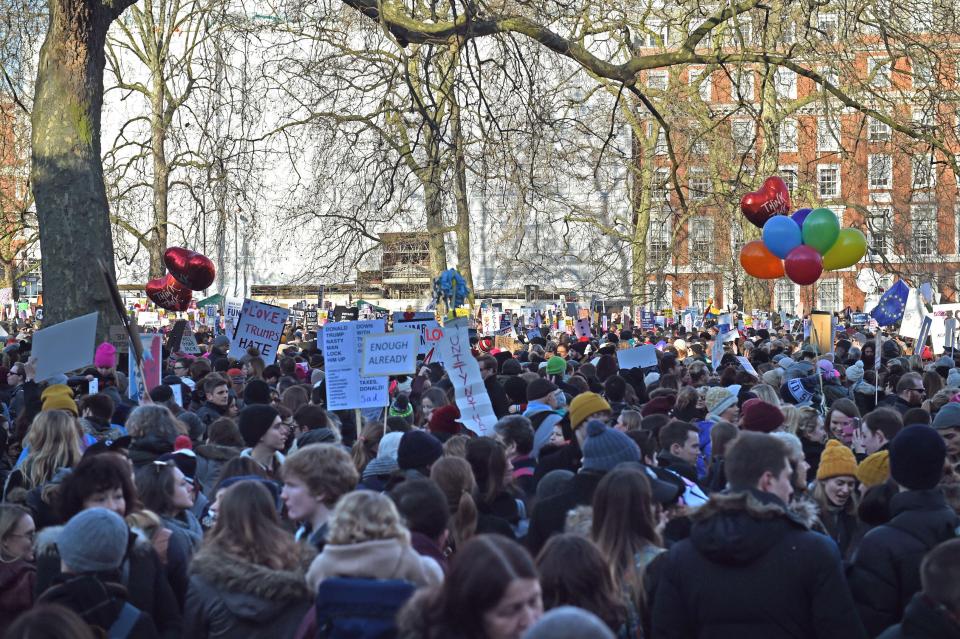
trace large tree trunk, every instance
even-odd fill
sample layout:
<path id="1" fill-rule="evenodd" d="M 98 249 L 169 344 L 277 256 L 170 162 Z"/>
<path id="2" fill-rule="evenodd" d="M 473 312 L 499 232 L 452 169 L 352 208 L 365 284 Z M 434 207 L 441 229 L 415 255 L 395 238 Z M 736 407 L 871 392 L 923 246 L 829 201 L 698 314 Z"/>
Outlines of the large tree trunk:
<path id="1" fill-rule="evenodd" d="M 457 212 L 456 235 L 458 269 L 466 282 L 468 290 L 467 304 L 472 307 L 474 302 L 475 294 L 472 270 L 470 243 L 470 216 L 466 177 L 466 163 L 460 116 L 460 109 L 455 96 L 451 96 L 451 122 L 454 145 L 454 190 Z"/>
<path id="2" fill-rule="evenodd" d="M 167 247 L 168 237 L 168 191 L 170 171 L 165 152 L 166 133 L 165 110 L 165 85 L 163 75 L 155 70 L 154 86 L 151 98 L 151 150 L 153 166 L 153 204 L 154 216 L 149 250 L 150 260 L 150 278 L 161 277 L 165 271 L 163 255 Z"/>
<path id="3" fill-rule="evenodd" d="M 49 27 L 40 54 L 34 107 L 32 111 L 32 183 L 39 223 L 45 308 L 44 323 L 51 324 L 94 311 L 101 312 L 100 332 L 104 333 L 113 314 L 107 289 L 98 274 L 95 258 L 101 258 L 113 273 L 113 248 L 108 206 L 103 178 L 100 142 L 105 38 L 110 22 L 130 3 L 122 0 L 109 9 L 94 0 L 49 0 Z"/>
<path id="4" fill-rule="evenodd" d="M 447 267 L 445 240 L 446 226 L 444 222 L 441 182 L 443 172 L 440 157 L 440 142 L 432 131 L 428 131 L 426 135 L 426 148 L 427 156 L 426 165 L 420 172 L 420 177 L 424 192 L 426 227 L 428 233 L 429 249 L 432 277 L 437 278 Z"/>

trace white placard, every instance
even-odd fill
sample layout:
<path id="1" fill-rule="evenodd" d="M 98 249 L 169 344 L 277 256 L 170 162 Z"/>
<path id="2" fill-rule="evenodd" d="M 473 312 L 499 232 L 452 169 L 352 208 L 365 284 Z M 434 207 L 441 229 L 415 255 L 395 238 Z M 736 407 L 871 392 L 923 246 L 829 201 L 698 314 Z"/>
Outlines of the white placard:
<path id="1" fill-rule="evenodd" d="M 657 350 L 655 346 L 647 344 L 635 348 L 625 349 L 617 351 L 618 364 L 620 369 L 643 368 L 654 367 L 658 365 L 657 356 Z"/>
<path id="2" fill-rule="evenodd" d="M 361 377 L 369 377 L 399 375 L 413 375 L 416 371 L 416 360 L 420 343 L 420 336 L 417 332 L 409 331 L 403 331 L 378 335 L 367 335 L 363 340 L 363 344 L 361 364 Z"/>
<path id="3" fill-rule="evenodd" d="M 241 298 L 226 298 L 224 308 L 226 328 L 235 328 L 238 324 L 244 300 Z"/>
<path id="4" fill-rule="evenodd" d="M 374 408 L 386 406 L 388 401 L 388 376 L 360 377 L 360 370 L 362 354 L 363 338 L 372 334 L 385 334 L 385 321 L 381 319 L 344 322 L 332 322 L 325 325 L 322 335 L 323 345 L 327 410 L 337 410 L 359 408 Z"/>
<path id="5" fill-rule="evenodd" d="M 184 333 L 181 339 L 180 347 L 179 351 L 186 354 L 195 355 L 200 355 L 201 353 L 199 346 L 189 324 L 184 328 Z"/>
<path id="6" fill-rule="evenodd" d="M 412 314 L 413 318 L 405 319 L 409 314 L 403 313 L 394 313 L 393 331 L 414 331 L 420 334 L 418 349 L 419 354 L 425 354 L 435 347 L 443 335 L 443 330 L 433 313 L 420 312 Z"/>
<path id="7" fill-rule="evenodd" d="M 952 310 L 954 317 L 960 316 L 960 304 L 954 303 L 952 304 L 941 304 L 933 305 L 932 320 L 932 324 L 930 332 L 934 353 L 938 355 L 943 354 L 945 349 L 947 334 L 946 326 L 947 312 Z"/>
<path id="8" fill-rule="evenodd" d="M 737 356 L 737 360 L 738 360 L 745 371 L 759 380 L 759 375 L 747 357 L 743 356 Z"/>
<path id="9" fill-rule="evenodd" d="M 68 320 L 38 331 L 34 334 L 32 344 L 32 356 L 37 358 L 36 382 L 44 381 L 55 375 L 82 368 L 93 364 L 96 341 L 96 333 L 98 313 L 94 312 L 83 316 Z"/>
<path id="10" fill-rule="evenodd" d="M 918 289 L 910 288 L 904 308 L 904 311 L 898 332 L 900 336 L 914 338 L 918 335 L 923 317 L 927 316 L 927 312 L 922 302 Z"/>
<path id="11" fill-rule="evenodd" d="M 484 384 L 478 363 L 472 355 L 467 324 L 463 318 L 446 322 L 444 329 L 444 336 L 437 345 L 441 360 L 455 388 L 457 405 L 461 412 L 461 422 L 468 428 L 480 436 L 493 436 L 497 419 Z"/>
<path id="12" fill-rule="evenodd" d="M 179 406 L 186 408 L 183 404 L 182 389 L 181 384 L 175 384 L 171 386 L 172 395 L 175 401 Z"/>
<path id="13" fill-rule="evenodd" d="M 289 311 L 279 307 L 254 301 L 246 298 L 243 304 L 235 333 L 232 340 L 228 356 L 239 360 L 246 354 L 249 347 L 255 347 L 260 353 L 266 364 L 270 364 L 275 361 L 278 348 Z"/>
<path id="14" fill-rule="evenodd" d="M 723 342 L 719 339 L 715 338 L 711 351 L 711 365 L 715 373 L 719 366 L 724 353 Z"/>

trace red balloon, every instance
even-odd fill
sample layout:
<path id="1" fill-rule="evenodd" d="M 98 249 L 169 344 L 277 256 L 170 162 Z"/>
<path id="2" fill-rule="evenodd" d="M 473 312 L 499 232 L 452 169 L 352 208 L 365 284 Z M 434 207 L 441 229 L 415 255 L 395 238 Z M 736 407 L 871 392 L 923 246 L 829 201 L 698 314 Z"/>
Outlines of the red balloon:
<path id="1" fill-rule="evenodd" d="M 821 256 L 813 247 L 802 245 L 795 248 L 789 253 L 784 261 L 786 275 L 795 283 L 801 285 L 810 285 L 819 279 L 823 271 L 823 261 Z"/>
<path id="2" fill-rule="evenodd" d="M 145 288 L 147 296 L 158 306 L 165 309 L 175 311 L 183 311 L 187 309 L 192 297 L 192 291 L 181 284 L 170 273 L 162 277 L 149 281 Z"/>
<path id="3" fill-rule="evenodd" d="M 199 291 L 208 288 L 215 280 L 215 267 L 211 260 L 202 254 L 180 247 L 169 247 L 164 254 L 164 262 L 168 270 L 178 282 L 193 290 Z"/>
<path id="4" fill-rule="evenodd" d="M 741 198 L 741 211 L 748 220 L 756 226 L 762 228 L 768 219 L 777 215 L 790 213 L 790 199 L 789 192 L 785 183 L 780 177 L 773 176 L 767 178 L 759 190 L 754 192 L 749 192 Z"/>
<path id="5" fill-rule="evenodd" d="M 740 257 L 740 263 L 748 274 L 759 279 L 775 279 L 784 276 L 783 262 L 767 248 L 762 240 L 755 240 L 744 245 L 741 250 Z"/>

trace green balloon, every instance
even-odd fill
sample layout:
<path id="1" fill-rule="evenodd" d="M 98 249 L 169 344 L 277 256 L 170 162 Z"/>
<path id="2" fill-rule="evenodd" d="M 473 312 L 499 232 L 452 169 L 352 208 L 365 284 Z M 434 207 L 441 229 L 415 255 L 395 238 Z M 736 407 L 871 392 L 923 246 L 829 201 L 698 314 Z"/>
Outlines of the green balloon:
<path id="1" fill-rule="evenodd" d="M 835 243 L 840 232 L 839 222 L 834 212 L 826 208 L 819 208 L 813 210 L 805 219 L 802 226 L 802 239 L 804 244 L 813 248 L 821 255 L 826 254 Z"/>

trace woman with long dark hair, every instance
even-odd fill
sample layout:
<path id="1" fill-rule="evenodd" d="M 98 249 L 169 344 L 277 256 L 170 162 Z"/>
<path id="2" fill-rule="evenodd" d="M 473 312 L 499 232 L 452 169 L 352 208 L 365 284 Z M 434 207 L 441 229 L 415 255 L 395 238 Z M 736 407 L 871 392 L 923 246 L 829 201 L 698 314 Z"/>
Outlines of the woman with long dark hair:
<path id="1" fill-rule="evenodd" d="M 193 559 L 185 612 L 185 637 L 265 639 L 293 636 L 300 622 L 310 607 L 313 598 L 305 579 L 305 571 L 313 556 L 312 549 L 295 541 L 292 534 L 280 525 L 274 498 L 260 482 L 245 480 L 225 489 L 218 508 L 216 523 L 200 551 Z"/>
<path id="2" fill-rule="evenodd" d="M 398 615 L 399 639 L 518 639 L 542 616 L 543 608 L 537 571 L 530 556 L 522 546 L 502 535 L 480 535 L 467 542 L 458 552 L 442 586 L 419 590 Z"/>

